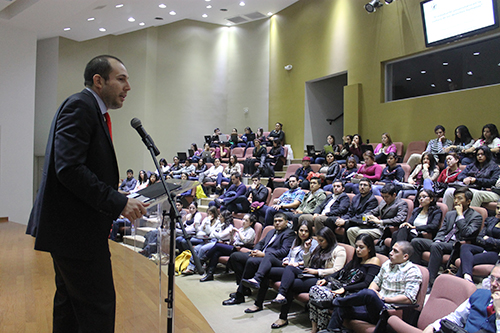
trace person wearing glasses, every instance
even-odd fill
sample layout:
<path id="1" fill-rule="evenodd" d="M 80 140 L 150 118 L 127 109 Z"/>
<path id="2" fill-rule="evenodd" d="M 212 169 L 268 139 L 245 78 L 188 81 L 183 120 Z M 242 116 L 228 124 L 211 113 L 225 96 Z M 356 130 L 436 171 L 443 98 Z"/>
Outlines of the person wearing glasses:
<path id="1" fill-rule="evenodd" d="M 463 302 L 455 311 L 448 315 L 437 320 L 425 328 L 424 333 L 432 333 L 440 330 L 440 320 L 446 319 L 465 329 L 468 332 L 496 332 L 500 331 L 500 264 L 496 264 L 492 270 L 489 277 L 490 283 L 490 290 L 484 289 L 479 289 L 472 294 L 470 298 Z"/>

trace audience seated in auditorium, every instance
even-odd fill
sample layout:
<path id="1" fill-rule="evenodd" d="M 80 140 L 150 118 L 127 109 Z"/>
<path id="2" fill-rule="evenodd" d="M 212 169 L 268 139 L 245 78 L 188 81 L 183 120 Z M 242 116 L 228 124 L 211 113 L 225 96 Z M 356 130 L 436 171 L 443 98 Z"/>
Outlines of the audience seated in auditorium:
<path id="1" fill-rule="evenodd" d="M 265 205 L 260 208 L 256 213 L 260 216 L 264 216 L 265 220 L 264 225 L 272 225 L 274 220 L 274 215 L 279 212 L 285 215 L 289 220 L 293 215 L 293 211 L 300 205 L 304 198 L 305 194 L 303 190 L 298 187 L 298 183 L 296 175 L 291 175 L 288 181 L 290 189 L 283 193 L 280 197 L 276 199 L 272 202 L 270 206 Z"/>
<path id="2" fill-rule="evenodd" d="M 238 173 L 238 174 L 242 171 L 235 155 L 231 155 L 229 159 L 229 162 L 223 170 L 223 172 L 218 174 L 216 181 L 216 189 L 218 194 L 222 194 L 222 183 L 223 181 L 228 182 L 230 182 L 231 175 Z"/>
<path id="3" fill-rule="evenodd" d="M 498 313 L 500 313 L 500 265 L 496 264 L 492 270 L 489 277 L 490 283 L 490 289 L 479 289 L 472 294 L 470 298 L 465 301 L 452 313 L 438 320 L 426 327 L 423 333 L 431 333 L 440 331 L 442 319 L 446 319 L 463 328 L 467 332 L 478 332 L 493 333 L 498 332 Z"/>
<path id="4" fill-rule="evenodd" d="M 172 171 L 170 175 L 171 177 L 176 179 L 180 179 L 182 174 L 186 174 L 189 176 L 188 177 L 193 175 L 195 174 L 196 166 L 197 165 L 193 164 L 191 158 L 187 158 L 184 164 L 179 170 L 173 171 Z"/>
<path id="5" fill-rule="evenodd" d="M 366 151 L 363 155 L 364 163 L 359 169 L 357 173 L 353 178 L 358 179 L 367 178 L 373 183 L 380 180 L 382 173 L 383 169 L 380 165 L 375 162 L 375 157 L 372 151 Z M 356 183 L 346 183 L 346 192 L 349 193 L 354 192 L 352 193 L 359 194 L 359 185 Z"/>
<path id="6" fill-rule="evenodd" d="M 377 207 L 365 213 L 367 222 L 361 220 L 357 226 L 352 225 L 347 231 L 347 236 L 351 245 L 355 247 L 355 240 L 360 233 L 367 233 L 375 239 L 384 239 L 392 236 L 389 227 L 397 227 L 407 219 L 408 211 L 408 207 L 405 201 L 397 197 L 397 191 L 394 184 L 386 184 L 381 190 L 381 195 L 383 199 Z"/>
<path id="7" fill-rule="evenodd" d="M 202 214 L 198 210 L 198 205 L 196 201 L 193 201 L 188 208 L 188 213 L 183 219 L 183 224 L 185 228 L 186 232 L 189 237 L 195 236 L 199 230 L 202 220 Z M 177 229 L 176 247 L 180 253 L 184 251 L 189 249 L 188 245 L 187 240 L 184 236 L 179 225 Z M 191 244 L 194 246 L 202 242 L 200 241 Z"/>
<path id="8" fill-rule="evenodd" d="M 472 192 L 464 186 L 455 191 L 454 198 L 455 210 L 449 211 L 446 215 L 442 225 L 437 234 L 433 240 L 424 238 L 414 238 L 411 243 L 415 251 L 411 258 L 412 262 L 419 264 L 422 263 L 422 255 L 424 251 L 430 251 L 430 257 L 428 265 L 429 275 L 429 291 L 436 278 L 443 259 L 443 255 L 451 253 L 456 242 L 462 242 L 475 240 L 480 230 L 482 223 L 482 216 L 471 208 L 469 208 L 472 198 Z"/>
<path id="9" fill-rule="evenodd" d="M 437 199 L 433 191 L 428 189 L 422 189 L 418 195 L 419 206 L 414 209 L 408 222 L 404 222 L 400 225 L 398 230 L 393 233 L 392 238 L 391 247 L 398 241 L 407 241 L 411 242 L 412 239 L 417 238 L 427 238 L 434 239 L 439 228 L 443 213 L 436 203 Z"/>
<path id="10" fill-rule="evenodd" d="M 149 177 L 149 178 L 148 186 L 150 186 L 156 183 L 158 179 L 158 177 L 155 173 L 151 173 Z"/>
<path id="11" fill-rule="evenodd" d="M 446 150 L 443 150 L 454 143 L 450 140 L 445 137 L 445 128 L 441 125 L 437 125 L 434 130 L 435 134 L 436 134 L 437 138 L 429 141 L 425 152 L 429 153 L 434 157 L 436 164 L 439 160 L 439 154 L 444 154 Z M 407 162 L 411 169 L 414 169 L 416 165 L 420 162 L 420 154 L 412 154 L 409 158 Z"/>
<path id="12" fill-rule="evenodd" d="M 397 195 L 403 198 L 406 198 L 411 195 L 416 195 L 418 187 L 422 186 L 426 189 L 433 189 L 433 182 L 436 181 L 440 174 L 439 169 L 434 158 L 433 158 L 431 153 L 425 152 L 422 155 L 420 164 L 418 164 L 409 176 L 407 182 L 407 184 L 403 183 L 396 183 L 404 188 Z"/>
<path id="13" fill-rule="evenodd" d="M 498 201 L 496 207 L 496 215 L 487 218 L 474 244 L 463 244 L 460 248 L 460 255 L 461 263 L 456 276 L 462 277 L 468 281 L 473 282 L 472 275 L 473 266 L 485 264 L 496 264 L 499 258 L 500 244 L 500 201 Z"/>
<path id="14" fill-rule="evenodd" d="M 192 161 L 196 161 L 201 158 L 201 151 L 198 150 L 198 147 L 196 143 L 192 143 L 190 148 L 193 152 L 193 156 L 190 157 L 194 160 Z"/>
<path id="15" fill-rule="evenodd" d="M 248 279 L 243 279 L 242 282 L 247 288 L 253 288 L 258 289 L 258 293 L 254 305 L 245 310 L 246 313 L 252 313 L 260 311 L 263 309 L 263 304 L 269 285 L 269 281 L 270 277 L 274 281 L 280 281 L 286 267 L 304 267 L 304 261 L 303 256 L 307 246 L 309 247 L 309 251 L 313 251 L 317 247 L 318 243 L 313 237 L 312 225 L 306 221 L 300 224 L 293 242 L 287 255 L 281 260 L 271 255 L 265 256 L 259 266 L 259 268 L 253 277 Z"/>
<path id="16" fill-rule="evenodd" d="M 304 156 L 302 160 L 302 166 L 295 171 L 295 174 L 297 177 L 299 185 L 302 189 L 309 189 L 309 182 L 305 180 L 308 177 L 309 173 L 313 171 L 310 165 L 311 163 L 311 158 L 308 156 Z M 285 183 L 285 186 L 288 187 L 288 183 Z"/>
<path id="17" fill-rule="evenodd" d="M 163 177 L 165 177 L 169 172 L 170 167 L 169 167 L 167 162 L 165 158 L 161 158 L 159 161 L 160 169 Z M 155 172 L 158 173 L 157 169 Z"/>
<path id="18" fill-rule="evenodd" d="M 212 152 L 210 149 L 210 145 L 208 143 L 204 143 L 204 148 L 200 155 L 200 158 L 204 160 L 207 163 L 213 163 Z"/>
<path id="19" fill-rule="evenodd" d="M 261 127 L 259 127 L 256 133 L 255 139 L 258 139 L 262 143 L 266 142 L 267 139 L 264 134 L 264 129 Z"/>
<path id="20" fill-rule="evenodd" d="M 260 264 L 266 262 L 263 257 L 272 256 L 277 259 L 280 260 L 286 256 L 292 244 L 295 234 L 292 230 L 287 227 L 287 220 L 283 213 L 274 215 L 274 230 L 268 232 L 264 238 L 258 242 L 251 252 L 233 252 L 230 257 L 229 262 L 234 271 L 236 279 L 236 283 L 239 285 L 236 292 L 230 295 L 229 299 L 223 301 L 223 305 L 231 305 L 243 303 L 245 301 L 244 296 L 251 294 L 251 291 L 241 283 L 242 278 L 249 279 L 255 276 L 260 267 Z"/>
<path id="21" fill-rule="evenodd" d="M 339 146 L 335 144 L 335 137 L 332 135 L 328 135 L 327 138 L 327 142 L 323 147 L 321 151 L 314 154 L 312 163 L 317 164 L 322 164 L 325 162 L 327 153 L 340 153 L 341 150 Z"/>
<path id="22" fill-rule="evenodd" d="M 138 179 L 136 185 L 136 186 L 132 192 L 135 192 L 143 189 L 147 187 L 149 182 L 146 171 L 144 170 L 140 170 Z"/>
<path id="23" fill-rule="evenodd" d="M 246 149 L 250 147 L 254 147 L 254 141 L 256 137 L 255 133 L 253 133 L 251 128 L 250 127 L 246 127 L 245 129 L 245 133 L 243 134 L 241 138 L 242 142 L 241 142 L 237 145 L 240 147 L 245 147 L 244 153 L 245 152 L 246 154 Z"/>
<path id="24" fill-rule="evenodd" d="M 397 149 L 390 136 L 388 133 L 383 133 L 381 137 L 381 143 L 379 143 L 376 147 L 374 151 L 374 153 L 376 157 L 375 159 L 377 163 L 381 164 L 385 164 L 386 163 L 387 155 L 390 153 L 396 153 Z"/>
<path id="25" fill-rule="evenodd" d="M 169 175 L 173 174 L 172 173 L 172 172 L 180 170 L 182 166 L 181 166 L 179 158 L 176 156 L 174 156 L 173 159 L 173 163 L 170 167 L 168 171 Z"/>
<path id="26" fill-rule="evenodd" d="M 366 234 L 359 234 L 355 243 L 355 256 L 340 270 L 318 281 L 316 285 L 312 286 L 309 291 L 310 302 L 309 303 L 309 315 L 312 325 L 311 333 L 316 333 L 320 330 L 326 329 L 331 317 L 330 309 L 332 309 L 333 301 L 337 296 L 340 297 L 368 288 L 371 283 L 380 270 L 381 261 L 376 256 L 374 241 L 372 237 Z"/>
<path id="27" fill-rule="evenodd" d="M 319 177 L 313 177 L 310 181 L 310 190 L 304 197 L 301 203 L 292 213 L 288 218 L 293 221 L 293 229 L 296 230 L 298 223 L 299 217 L 303 214 L 310 214 L 325 201 L 327 195 L 321 188 L 321 182 Z"/>
<path id="28" fill-rule="evenodd" d="M 208 253 L 218 242 L 226 243 L 230 241 L 231 237 L 231 233 L 234 228 L 234 224 L 232 214 L 227 211 L 222 212 L 217 218 L 217 216 L 214 211 L 217 211 L 216 207 L 210 207 L 207 213 L 212 212 L 213 217 L 208 221 L 206 217 L 200 226 L 200 230 L 196 236 L 202 237 L 204 242 L 194 247 L 194 249 L 202 264 L 208 259 Z M 196 271 L 193 257 L 190 258 L 190 263 L 187 268 L 183 273 L 185 275 L 191 275 Z M 197 273 L 203 273 L 202 271 Z"/>
<path id="29" fill-rule="evenodd" d="M 362 152 L 361 147 L 363 143 L 361 136 L 358 134 L 354 134 L 352 138 L 352 142 L 349 147 L 349 151 L 350 155 L 351 156 L 355 158 L 357 163 L 359 163 L 363 157 L 362 156 Z"/>
<path id="30" fill-rule="evenodd" d="M 499 154 L 500 150 L 500 139 L 498 130 L 495 124 L 487 124 L 483 126 L 481 137 L 473 145 L 470 149 L 466 150 L 467 153 L 471 153 L 476 151 L 478 149 L 483 146 L 487 146 L 490 150 L 493 155 L 493 159 L 495 163 L 500 164 Z"/>
<path id="31" fill-rule="evenodd" d="M 236 128 L 233 128 L 231 132 L 231 134 L 228 143 L 230 145 L 230 149 L 232 149 L 239 146 L 240 142 L 242 144 L 244 144 L 243 140 L 240 137 Z"/>
<path id="32" fill-rule="evenodd" d="M 252 158 L 247 158 L 244 163 L 244 174 L 247 175 L 251 175 L 255 173 L 257 171 L 258 167 L 264 165 L 267 154 L 267 151 L 265 147 L 261 145 L 261 143 L 260 139 L 255 139 L 254 142 L 254 149 L 252 154 Z"/>
<path id="33" fill-rule="evenodd" d="M 209 203 L 209 207 L 214 206 L 218 208 L 222 211 L 226 210 L 226 206 L 230 204 L 233 201 L 240 196 L 244 195 L 246 192 L 246 187 L 241 181 L 241 175 L 237 172 L 231 175 L 231 184 L 225 193 L 220 196 Z"/>
<path id="34" fill-rule="evenodd" d="M 350 153 L 349 149 L 351 144 L 352 144 L 353 136 L 351 135 L 346 135 L 342 137 L 343 142 L 339 152 L 334 152 L 335 161 L 336 159 L 340 165 L 346 163 L 346 160 L 350 157 Z"/>
<path id="35" fill-rule="evenodd" d="M 481 203 L 498 201 L 500 197 L 498 194 L 488 189 L 497 184 L 500 176 L 500 168 L 492 159 L 492 155 L 490 149 L 485 146 L 481 146 L 475 151 L 476 158 L 474 163 L 467 165 L 465 169 L 457 176 L 457 180 L 470 188 L 473 193 L 473 196 L 471 206 L 475 207 L 479 207 L 483 204 Z M 453 194 L 456 188 L 450 187 L 444 192 L 443 201 L 447 206 L 450 211 L 453 207 Z"/>
<path id="36" fill-rule="evenodd" d="M 281 278 L 281 282 L 277 297 L 271 301 L 282 305 L 281 308 L 279 319 L 272 324 L 270 328 L 279 328 L 288 325 L 288 314 L 295 294 L 308 292 L 311 287 L 315 285 L 318 279 L 334 273 L 339 270 L 345 265 L 346 259 L 346 252 L 344 247 L 337 244 L 336 238 L 331 229 L 325 227 L 316 233 L 318 245 L 314 250 L 311 250 L 310 242 L 305 244 L 304 259 L 304 269 L 291 266 L 286 267 Z"/>
<path id="37" fill-rule="evenodd" d="M 460 159 L 457 153 L 451 151 L 446 157 L 446 161 L 447 167 L 443 170 L 441 172 L 437 180 L 438 183 L 450 184 L 456 182 L 458 176 L 462 171 L 459 167 Z M 435 188 L 436 192 L 439 190 Z"/>
<path id="38" fill-rule="evenodd" d="M 472 153 L 473 152 L 468 150 L 473 146 L 474 142 L 475 142 L 470 133 L 468 128 L 464 125 L 459 125 L 455 130 L 455 139 L 453 144 L 443 149 L 444 152 L 447 153 L 455 152 L 459 156 L 461 165 L 466 165 L 470 164 L 474 162 L 474 157 Z"/>
<path id="39" fill-rule="evenodd" d="M 259 202 L 265 205 L 269 193 L 268 189 L 263 185 L 261 184 L 261 180 L 259 174 L 254 174 L 251 179 L 253 184 L 247 188 L 245 193 L 237 197 L 226 205 L 226 209 L 231 212 L 236 213 L 245 213 L 249 212 L 252 202 Z"/>
<path id="40" fill-rule="evenodd" d="M 380 195 L 380 189 L 386 184 L 398 182 L 403 182 L 404 180 L 405 173 L 401 165 L 397 164 L 397 157 L 396 153 L 392 152 L 387 154 L 386 160 L 387 166 L 382 170 L 382 174 L 380 180 L 375 182 L 372 186 L 372 190 L 375 195 Z"/>
<path id="41" fill-rule="evenodd" d="M 385 262 L 382 266 L 379 272 L 370 285 L 368 289 L 364 289 L 354 294 L 335 298 L 333 302 L 334 307 L 332 316 L 326 330 L 319 332 L 340 332 L 345 319 L 359 319 L 374 324 L 378 323 L 381 317 L 381 312 L 387 309 L 387 305 L 394 303 L 397 304 L 415 304 L 422 281 L 422 275 L 420 269 L 408 259 L 412 255 L 413 249 L 410 243 L 402 241 L 395 244 L 389 255 L 390 260 Z M 383 332 L 384 330 L 379 328 L 378 332 Z"/>
<path id="42" fill-rule="evenodd" d="M 265 162 L 265 163 L 269 165 L 271 170 L 277 171 L 281 171 L 282 170 L 284 161 L 283 162 L 284 153 L 284 149 L 281 144 L 283 142 L 278 139 L 277 139 L 273 141 L 271 150 L 269 152 L 266 157 Z M 270 176 L 274 176 L 274 172 L 273 174 Z M 261 171 L 262 173 L 262 169 L 260 169 Z M 271 175 L 267 175 L 265 176 L 269 176 Z"/>
<path id="43" fill-rule="evenodd" d="M 203 159 L 199 159 L 196 164 L 196 167 L 194 172 L 195 176 L 189 178 L 192 180 L 197 180 L 201 177 L 199 176 L 206 171 L 207 171 L 207 167 L 205 162 Z"/>
<path id="44" fill-rule="evenodd" d="M 317 175 L 321 180 L 323 184 L 332 182 L 340 177 L 341 167 L 339 163 L 335 159 L 333 153 L 326 153 L 326 162 L 321 166 Z M 327 184 L 329 185 L 325 185 L 325 191 L 331 191 L 331 184 Z"/>
<path id="45" fill-rule="evenodd" d="M 378 206 L 378 201 L 373 194 L 371 190 L 371 181 L 366 178 L 360 179 L 359 188 L 360 193 L 353 198 L 348 209 L 347 213 L 343 215 L 339 218 L 335 217 L 330 217 L 325 221 L 325 225 L 332 229 L 335 233 L 343 242 L 347 242 L 345 234 L 349 227 L 358 224 L 356 221 L 361 221 L 364 215 Z"/>
<path id="46" fill-rule="evenodd" d="M 135 189 L 137 182 L 133 175 L 133 170 L 128 168 L 127 173 L 127 178 L 123 180 L 119 187 L 119 191 L 124 194 L 128 194 Z"/>
<path id="47" fill-rule="evenodd" d="M 212 152 L 212 158 L 214 159 L 218 158 L 220 159 L 224 158 L 228 158 L 230 154 L 230 149 L 227 147 L 225 142 L 221 142 L 217 145 L 219 146 Z"/>
<path id="48" fill-rule="evenodd" d="M 219 139 L 219 135 L 221 135 L 222 134 L 219 128 L 215 128 L 210 140 L 211 143 L 210 146 L 215 148 L 216 146 L 217 148 L 220 142 Z"/>
<path id="49" fill-rule="evenodd" d="M 345 186 L 341 181 L 337 180 L 333 184 L 333 193 L 329 194 L 328 195 L 321 205 L 317 206 L 312 213 L 308 214 L 302 214 L 299 218 L 299 225 L 301 225 L 302 221 L 306 220 L 314 224 L 314 230 L 320 230 L 325 226 L 325 222 L 328 218 L 332 217 L 336 218 L 342 216 L 347 213 L 350 204 L 350 200 L 348 196 L 344 192 Z"/>
<path id="50" fill-rule="evenodd" d="M 217 179 L 218 175 L 222 173 L 224 169 L 222 165 L 221 164 L 220 159 L 215 159 L 214 163 L 209 169 L 204 172 L 200 174 L 198 180 L 202 185 L 204 189 L 205 193 L 207 193 L 206 189 L 203 185 L 207 182 L 215 182 Z"/>
<path id="51" fill-rule="evenodd" d="M 250 249 L 254 248 L 253 247 L 256 235 L 255 233 L 254 226 L 256 222 L 256 218 L 254 215 L 246 214 L 243 218 L 242 228 L 232 228 L 229 242 L 216 242 L 212 248 L 206 253 L 205 258 L 199 258 L 209 262 L 208 263 L 206 273 L 200 280 L 200 282 L 213 281 L 215 270 L 220 256 L 227 256 L 243 247 Z M 229 217 L 229 212 L 225 211 L 220 215 Z"/>
<path id="52" fill-rule="evenodd" d="M 341 169 L 339 176 L 339 179 L 345 183 L 350 182 L 352 178 L 356 175 L 358 170 L 356 161 L 353 157 L 349 157 L 346 162 L 346 167 Z M 325 190 L 329 190 L 326 187 Z"/>
<path id="53" fill-rule="evenodd" d="M 275 125 L 275 129 L 271 131 L 267 138 L 267 145 L 272 145 L 272 144 L 275 140 L 279 140 L 282 143 L 286 142 L 285 141 L 285 134 L 282 129 L 283 128 L 283 124 L 279 122 L 278 121 Z"/>

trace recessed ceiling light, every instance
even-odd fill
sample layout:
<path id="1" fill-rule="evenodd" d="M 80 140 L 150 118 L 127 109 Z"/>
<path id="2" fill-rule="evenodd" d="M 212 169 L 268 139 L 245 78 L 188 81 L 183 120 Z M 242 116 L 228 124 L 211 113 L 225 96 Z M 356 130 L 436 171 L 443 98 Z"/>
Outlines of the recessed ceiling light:
<path id="1" fill-rule="evenodd" d="M 422 69 L 421 74 L 426 74 L 426 72 L 427 71 L 423 70 Z"/>
<path id="2" fill-rule="evenodd" d="M 448 82 L 452 82 L 452 79 L 450 78 L 447 79 Z"/>
<path id="3" fill-rule="evenodd" d="M 140 22 L 139 24 L 140 26 L 144 26 L 146 24 L 144 22 Z"/>
<path id="4" fill-rule="evenodd" d="M 135 22 L 135 18 L 131 17 L 129 17 L 128 20 L 130 22 Z"/>
<path id="5" fill-rule="evenodd" d="M 93 17 L 91 17 L 86 20 L 88 21 L 93 21 L 96 19 Z"/>
<path id="6" fill-rule="evenodd" d="M 443 62 L 443 66 L 448 66 L 449 63 L 447 62 Z"/>
<path id="7" fill-rule="evenodd" d="M 66 31 L 70 31 L 72 29 L 69 27 L 67 27 L 62 30 Z"/>
<path id="8" fill-rule="evenodd" d="M 436 87 L 435 84 L 431 84 L 431 87 L 434 87 L 432 88 Z"/>
<path id="9" fill-rule="evenodd" d="M 207 18 L 209 16 L 207 14 L 203 14 L 202 16 L 203 18 Z"/>
<path id="10" fill-rule="evenodd" d="M 167 6 L 166 5 L 162 3 L 162 4 L 159 5 L 159 8 L 165 9 Z"/>
<path id="11" fill-rule="evenodd" d="M 272 12 L 268 12 L 267 14 L 268 16 L 272 16 L 274 14 Z"/>
<path id="12" fill-rule="evenodd" d="M 470 77 L 471 75 L 472 77 L 473 73 L 472 71 L 468 71 L 467 73 Z"/>
<path id="13" fill-rule="evenodd" d="M 104 28 L 99 28 L 99 31 L 102 32 L 106 32 L 106 29 Z"/>
<path id="14" fill-rule="evenodd" d="M 406 80 L 407 81 L 411 81 L 411 77 L 407 77 Z"/>
<path id="15" fill-rule="evenodd" d="M 176 12 L 174 11 L 170 11 L 169 14 L 172 15 L 176 15 Z"/>
<path id="16" fill-rule="evenodd" d="M 480 52 L 474 52 L 473 55 L 476 56 L 480 55 Z"/>
<path id="17" fill-rule="evenodd" d="M 206 2 L 210 2 L 212 0 L 205 0 Z"/>
<path id="18" fill-rule="evenodd" d="M 118 4 L 114 7 L 119 8 L 120 8 L 124 6 L 124 4 Z"/>
<path id="19" fill-rule="evenodd" d="M 241 6 L 245 6 L 245 2 L 243 1 L 242 1 L 238 4 Z"/>
<path id="20" fill-rule="evenodd" d="M 228 26 L 231 26 L 232 24 L 233 23 L 229 22 L 225 24 Z"/>
<path id="21" fill-rule="evenodd" d="M 212 5 L 207 5 L 206 7 L 207 9 L 211 9 L 212 7 Z"/>

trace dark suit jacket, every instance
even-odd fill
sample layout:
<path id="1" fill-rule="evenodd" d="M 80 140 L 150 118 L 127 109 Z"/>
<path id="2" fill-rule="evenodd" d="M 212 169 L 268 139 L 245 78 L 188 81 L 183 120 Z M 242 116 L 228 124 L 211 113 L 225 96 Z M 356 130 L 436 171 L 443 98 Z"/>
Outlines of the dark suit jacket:
<path id="1" fill-rule="evenodd" d="M 426 225 L 418 226 L 416 228 L 417 232 L 421 232 L 424 231 L 432 234 L 433 238 L 438 231 L 442 216 L 442 210 L 437 206 L 430 206 L 428 212 L 428 217 Z M 420 207 L 416 207 L 413 211 L 411 216 L 408 222 L 413 225 L 415 220 L 423 209 Z"/>
<path id="2" fill-rule="evenodd" d="M 350 204 L 350 200 L 346 193 L 341 193 L 337 199 L 330 208 L 330 212 L 327 213 L 326 216 L 341 216 L 347 213 Z M 321 214 L 321 213 L 328 203 L 332 200 L 333 194 L 329 194 L 323 203 L 314 210 L 312 214 Z"/>
<path id="3" fill-rule="evenodd" d="M 113 146 L 106 124 L 95 97 L 87 89 L 64 100 L 55 116 L 50 131 L 46 152 L 42 182 L 28 224 L 27 233 L 36 237 L 35 249 L 50 252 L 55 255 L 79 259 L 91 259 L 97 256 L 109 255 L 108 238 L 113 220 L 119 217 L 128 199 L 117 191 L 119 176 L 117 162 Z"/>
<path id="4" fill-rule="evenodd" d="M 468 240 L 475 240 L 480 230 L 482 223 L 482 216 L 470 207 L 464 214 L 464 219 L 457 221 L 457 227 L 458 229 L 455 233 L 457 241 Z M 444 241 L 446 236 L 452 229 L 456 219 L 457 215 L 456 211 L 449 211 L 445 216 L 443 223 L 436 236 L 434 240 Z"/>
<path id="5" fill-rule="evenodd" d="M 295 237 L 295 232 L 288 228 L 279 233 L 274 241 L 269 245 L 265 251 L 265 255 L 273 254 L 276 258 L 280 259 L 284 258 L 288 253 L 292 245 L 293 241 Z M 263 240 L 258 242 L 254 248 L 256 250 L 262 250 L 265 246 L 275 234 L 276 230 L 267 233 Z"/>
<path id="6" fill-rule="evenodd" d="M 361 198 L 362 198 L 361 194 L 358 194 L 353 198 L 348 211 L 341 219 L 348 220 L 354 218 L 358 219 L 362 217 L 363 214 L 367 213 L 372 210 L 378 206 L 378 201 L 375 197 L 371 191 L 368 195 L 368 199 L 361 204 Z"/>

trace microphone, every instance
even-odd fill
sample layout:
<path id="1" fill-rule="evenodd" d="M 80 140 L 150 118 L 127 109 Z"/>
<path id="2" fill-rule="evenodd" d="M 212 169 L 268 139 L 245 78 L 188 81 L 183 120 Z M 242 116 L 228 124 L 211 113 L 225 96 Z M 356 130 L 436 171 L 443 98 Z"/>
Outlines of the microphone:
<path id="1" fill-rule="evenodd" d="M 150 136 L 145 130 L 142 125 L 141 121 L 137 118 L 133 118 L 131 121 L 131 126 L 135 129 L 136 129 L 139 135 L 141 136 L 142 140 L 148 149 L 153 149 L 154 155 L 157 156 L 161 153 L 160 152 L 154 143 L 153 139 Z"/>

